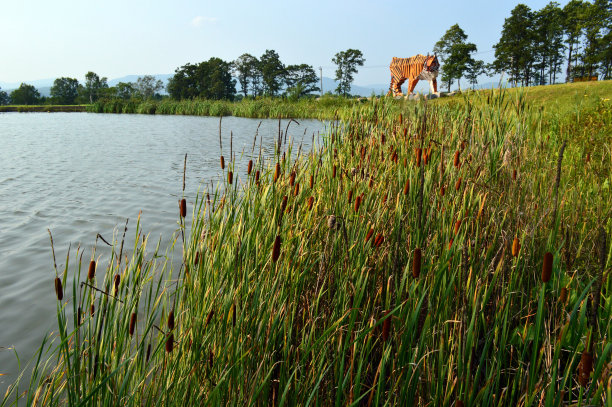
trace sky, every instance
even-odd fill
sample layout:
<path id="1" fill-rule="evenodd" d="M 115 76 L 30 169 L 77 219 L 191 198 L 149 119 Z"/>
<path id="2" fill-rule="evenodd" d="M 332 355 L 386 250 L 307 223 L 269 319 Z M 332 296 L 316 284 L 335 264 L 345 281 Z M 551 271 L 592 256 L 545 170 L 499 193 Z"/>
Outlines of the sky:
<path id="1" fill-rule="evenodd" d="M 409 57 L 418 53 L 427 54 L 452 25 L 459 24 L 478 49 L 477 58 L 490 63 L 494 58 L 493 46 L 499 39 L 503 24 L 518 1 L 494 0 L 461 1 L 457 0 L 420 1 L 362 0 L 261 1 L 233 0 L 206 1 L 184 0 L 100 0 L 0 0 L 0 82 L 16 83 L 61 77 L 73 77 L 82 82 L 86 73 L 91 70 L 110 79 L 127 75 L 166 74 L 187 63 L 197 63 L 215 56 L 231 62 L 245 52 L 259 57 L 268 49 L 276 50 L 284 64 L 310 64 L 319 74 L 319 67 L 323 67 L 323 76 L 333 77 L 335 68 L 331 60 L 337 52 L 351 48 L 363 51 L 365 63 L 359 70 L 354 83 L 360 85 L 379 84 L 389 82 L 388 66 L 392 57 Z M 544 7 L 549 0 L 522 1 L 535 11 Z M 568 2 L 560 0 L 561 7 Z"/>

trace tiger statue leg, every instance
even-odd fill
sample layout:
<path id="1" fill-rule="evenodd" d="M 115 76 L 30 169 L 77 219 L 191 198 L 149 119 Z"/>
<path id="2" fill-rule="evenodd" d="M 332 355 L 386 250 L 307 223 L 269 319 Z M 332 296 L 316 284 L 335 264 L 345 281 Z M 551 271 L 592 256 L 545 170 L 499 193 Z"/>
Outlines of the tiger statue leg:
<path id="1" fill-rule="evenodd" d="M 389 94 L 393 93 L 391 94 L 394 96 L 402 96 L 401 86 L 405 80 L 404 78 L 397 78 L 394 76 L 392 76 Z"/>
<path id="2" fill-rule="evenodd" d="M 437 90 L 437 80 L 435 77 L 433 80 L 429 81 L 430 87 L 431 92 L 434 94 L 439 95 L 439 93 Z"/>
<path id="3" fill-rule="evenodd" d="M 418 77 L 416 77 L 412 79 L 408 79 L 409 83 L 408 84 L 408 94 L 414 94 L 414 89 L 419 80 Z"/>

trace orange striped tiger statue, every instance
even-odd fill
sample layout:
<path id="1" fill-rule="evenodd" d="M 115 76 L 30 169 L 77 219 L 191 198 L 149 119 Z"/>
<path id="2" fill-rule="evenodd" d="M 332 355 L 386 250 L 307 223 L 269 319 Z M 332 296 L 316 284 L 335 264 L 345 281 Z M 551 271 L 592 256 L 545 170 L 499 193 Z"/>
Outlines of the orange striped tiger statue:
<path id="1" fill-rule="evenodd" d="M 429 81 L 431 92 L 437 95 L 437 77 L 440 65 L 436 55 L 432 56 L 419 54 L 409 58 L 401 58 L 393 57 L 390 65 L 391 79 L 389 94 L 393 93 L 393 96 L 402 96 L 401 85 L 408 79 L 408 93 L 412 95 L 416 85 L 419 80 L 425 80 Z"/>

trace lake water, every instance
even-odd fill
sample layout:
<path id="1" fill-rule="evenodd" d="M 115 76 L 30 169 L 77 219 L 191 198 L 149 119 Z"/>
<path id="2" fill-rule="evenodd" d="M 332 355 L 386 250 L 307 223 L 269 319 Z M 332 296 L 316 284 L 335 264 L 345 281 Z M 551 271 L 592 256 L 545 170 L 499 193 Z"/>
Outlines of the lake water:
<path id="1" fill-rule="evenodd" d="M 69 245 L 72 244 L 72 258 L 78 245 L 85 249 L 84 260 L 89 259 L 98 232 L 109 242 L 113 234 L 122 233 L 127 217 L 129 221 L 126 242 L 133 242 L 137 217 L 141 210 L 141 230 L 167 243 L 178 228 L 178 201 L 182 194 L 184 155 L 188 153 L 185 191 L 189 214 L 198 189 L 204 183 L 217 182 L 221 174 L 219 163 L 219 118 L 182 116 L 159 116 L 74 113 L 0 113 L 0 375 L 0 401 L 8 385 L 18 376 L 17 352 L 22 365 L 31 359 L 46 333 L 56 329 L 56 303 L 54 284 L 55 275 L 48 229 L 52 231 L 58 268 L 63 269 Z M 229 162 L 230 130 L 233 134 L 233 150 L 238 161 L 236 173 L 244 177 L 256 132 L 258 136 L 255 156 L 259 151 L 260 140 L 264 156 L 272 154 L 278 131 L 278 121 L 227 117 L 222 120 L 223 153 Z M 324 132 L 324 123 L 311 120 L 299 120 L 299 124 L 290 123 L 288 134 L 296 143 L 304 142 L 303 150 L 310 151 L 313 136 Z M 280 127 L 284 131 L 288 122 L 283 120 Z M 70 267 L 68 282 L 73 281 Z"/>

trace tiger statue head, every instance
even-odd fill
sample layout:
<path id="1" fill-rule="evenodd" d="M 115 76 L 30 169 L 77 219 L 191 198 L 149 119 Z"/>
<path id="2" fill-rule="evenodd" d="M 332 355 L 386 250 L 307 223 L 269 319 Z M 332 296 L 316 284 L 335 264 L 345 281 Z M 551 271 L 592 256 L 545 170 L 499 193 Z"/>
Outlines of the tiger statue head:
<path id="1" fill-rule="evenodd" d="M 427 56 L 423 64 L 423 68 L 417 79 L 430 81 L 436 78 L 439 72 L 440 65 L 437 56 L 434 54 L 433 56 L 427 55 Z"/>

